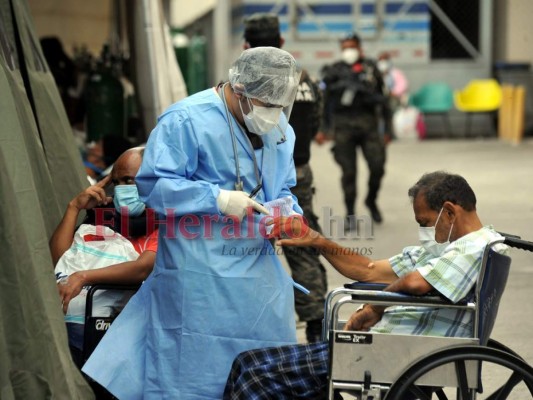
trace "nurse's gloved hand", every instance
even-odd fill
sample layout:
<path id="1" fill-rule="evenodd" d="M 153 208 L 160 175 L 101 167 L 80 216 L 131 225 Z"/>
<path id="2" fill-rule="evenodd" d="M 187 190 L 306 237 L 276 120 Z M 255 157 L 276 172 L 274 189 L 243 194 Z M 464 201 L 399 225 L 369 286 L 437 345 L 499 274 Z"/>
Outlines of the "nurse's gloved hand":
<path id="1" fill-rule="evenodd" d="M 242 220 L 246 214 L 246 208 L 251 207 L 256 211 L 264 214 L 269 215 L 268 209 L 249 197 L 247 193 L 240 191 L 235 191 L 220 189 L 220 193 L 217 199 L 217 204 L 222 214 L 227 215 L 233 215 Z"/>

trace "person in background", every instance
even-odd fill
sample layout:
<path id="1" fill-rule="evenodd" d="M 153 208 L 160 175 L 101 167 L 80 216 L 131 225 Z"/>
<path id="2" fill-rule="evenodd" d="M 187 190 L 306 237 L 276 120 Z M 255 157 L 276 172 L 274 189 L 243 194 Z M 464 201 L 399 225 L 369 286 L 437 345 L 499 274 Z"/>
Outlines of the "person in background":
<path id="1" fill-rule="evenodd" d="M 391 59 L 390 53 L 386 52 L 382 52 L 378 57 L 377 67 L 381 72 L 390 97 L 391 103 L 390 107 L 392 111 L 396 110 L 401 105 L 405 105 L 407 101 L 408 89 L 408 81 L 404 73 L 394 65 Z"/>
<path id="2" fill-rule="evenodd" d="M 357 147 L 361 148 L 369 169 L 368 192 L 365 201 L 374 222 L 381 223 L 383 219 L 377 204 L 378 194 L 385 171 L 385 162 L 386 158 L 385 145 L 391 138 L 392 121 L 387 92 L 382 75 L 374 61 L 364 56 L 359 35 L 351 34 L 341 40 L 342 60 L 324 67 L 322 71 L 322 81 L 325 86 L 324 115 L 321 129 L 326 136 L 333 134 L 335 144 L 332 150 L 336 161 L 342 169 L 341 185 L 344 193 L 344 201 L 347 214 L 345 231 L 355 229 L 350 216 L 355 215 L 355 205 L 357 194 Z M 384 123 L 384 134 L 380 135 L 379 128 L 380 113 Z"/>
<path id="3" fill-rule="evenodd" d="M 93 186 L 98 181 L 109 174 L 117 158 L 127 150 L 133 147 L 131 142 L 127 139 L 121 136 L 113 135 L 106 135 L 97 141 L 88 143 L 83 155 L 83 161 L 89 181 Z"/>
<path id="4" fill-rule="evenodd" d="M 74 62 L 65 51 L 61 40 L 56 36 L 41 37 L 40 42 L 44 56 L 57 87 L 71 124 L 73 123 L 73 100 L 71 93 L 76 87 L 78 83 L 78 71 Z"/>
<path id="5" fill-rule="evenodd" d="M 152 271 L 156 257 L 158 233 L 157 228 L 150 233 L 146 218 L 145 207 L 138 196 L 134 178 L 140 168 L 144 148 L 133 148 L 125 152 L 118 158 L 110 175 L 82 192 L 70 201 L 62 219 L 51 237 L 49 244 L 58 284 L 58 290 L 62 303 L 69 336 L 69 344 L 76 364 L 81 367 L 81 355 L 83 343 L 85 296 L 80 295 L 84 287 L 99 283 L 136 284 L 143 282 Z M 127 211 L 127 228 L 122 229 L 117 225 L 112 227 L 114 232 L 121 233 L 124 240 L 116 242 L 128 248 L 121 252 L 128 261 L 113 263 L 99 269 L 91 269 L 92 265 L 85 265 L 72 253 L 68 260 L 63 257 L 65 253 L 83 251 L 78 248 L 72 249 L 76 232 L 78 216 L 83 209 L 89 213 L 83 224 L 91 223 L 90 233 L 83 236 L 83 245 L 87 247 L 87 252 L 91 252 L 90 241 L 95 240 L 101 241 L 106 239 L 98 235 L 98 226 L 94 226 L 98 218 L 93 215 L 96 209 L 110 204 L 113 208 L 114 220 L 118 224 L 124 219 L 123 211 Z M 114 198 L 106 195 L 106 188 L 112 182 L 114 186 Z M 69 307 L 72 302 L 76 303 L 74 307 Z M 112 303 L 109 307 L 116 306 Z"/>
<path id="6" fill-rule="evenodd" d="M 292 194 L 297 197 L 299 204 L 303 211 L 303 215 L 311 228 L 320 232 L 321 228 L 318 223 L 318 219 L 313 210 L 313 196 L 314 192 L 312 171 L 309 164 L 311 153 L 311 143 L 317 134 L 321 117 L 321 94 L 317 84 L 312 80 L 306 70 L 303 69 L 289 122 L 295 132 L 296 138 L 293 158 L 296 169 L 297 184 L 291 190 Z M 325 297 L 327 290 L 327 276 L 326 271 L 319 259 L 319 254 L 310 248 L 284 250 L 294 280 L 301 284 L 311 292 L 307 295 L 295 289 L 295 302 L 296 312 L 300 321 L 306 321 L 306 338 L 308 342 L 315 342 L 320 340 L 324 310 Z M 280 48 L 284 45 L 284 40 L 280 33 L 279 22 L 277 15 L 269 13 L 255 13 L 244 21 L 245 27 L 244 31 L 245 49 L 263 46 L 271 46 Z"/>
<path id="7" fill-rule="evenodd" d="M 92 185 L 96 184 L 101 177 L 103 172 L 107 167 L 107 165 L 104 160 L 103 149 L 101 142 L 91 142 L 85 145 L 85 149 L 82 156 L 83 162 L 89 183 Z"/>
<path id="8" fill-rule="evenodd" d="M 239 352 L 253 348 L 296 343 L 293 281 L 282 265 L 265 232 L 264 215 L 268 202 L 289 201 L 287 213 L 302 213 L 289 189 L 297 183 L 292 155 L 296 136 L 288 123 L 300 77 L 300 72 L 293 57 L 285 51 L 270 46 L 244 50 L 229 70 L 229 81 L 187 97 L 164 110 L 149 138 L 141 168 L 136 178 L 141 200 L 167 220 L 160 228 L 158 250 L 154 270 L 112 325 L 82 370 L 118 398 L 161 398 L 187 400 L 220 400 L 232 361 Z"/>

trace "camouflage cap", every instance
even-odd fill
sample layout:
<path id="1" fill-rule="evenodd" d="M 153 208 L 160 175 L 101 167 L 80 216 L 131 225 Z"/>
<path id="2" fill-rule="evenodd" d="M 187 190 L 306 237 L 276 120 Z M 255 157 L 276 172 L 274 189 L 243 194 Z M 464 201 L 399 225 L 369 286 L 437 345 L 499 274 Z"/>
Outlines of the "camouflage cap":
<path id="1" fill-rule="evenodd" d="M 244 38 L 246 41 L 255 40 L 267 39 L 279 37 L 280 31 L 278 16 L 272 13 L 255 13 L 244 20 Z"/>

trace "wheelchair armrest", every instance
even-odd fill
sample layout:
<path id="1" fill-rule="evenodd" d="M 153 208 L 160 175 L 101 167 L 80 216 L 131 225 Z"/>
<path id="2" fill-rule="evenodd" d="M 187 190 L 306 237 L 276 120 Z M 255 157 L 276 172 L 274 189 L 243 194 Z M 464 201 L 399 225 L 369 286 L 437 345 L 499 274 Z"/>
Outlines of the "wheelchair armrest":
<path id="1" fill-rule="evenodd" d="M 362 290 L 375 290 L 377 291 L 385 289 L 388 285 L 389 284 L 381 283 L 371 283 L 356 281 L 353 282 L 344 284 L 345 289 Z"/>
<path id="2" fill-rule="evenodd" d="M 416 303 L 425 303 L 430 302 L 433 304 L 452 304 L 450 301 L 441 295 L 435 289 L 426 294 L 419 296 L 404 293 L 382 292 L 389 285 L 384 283 L 371 283 L 355 281 L 354 282 L 348 283 L 344 285 L 345 288 L 353 290 L 366 291 L 373 299 L 381 294 L 387 298 L 393 299 L 396 298 L 400 301 L 408 300 L 409 302 Z M 466 301 L 461 301 L 456 304 L 466 304 Z M 359 300 L 363 295 L 357 295 Z M 393 295 L 399 295 L 396 297 Z M 391 297 L 390 294 L 394 296 Z"/>
<path id="3" fill-rule="evenodd" d="M 122 290 L 127 291 L 138 290 L 141 286 L 141 284 L 97 284 L 90 286 L 90 287 L 87 294 L 87 299 L 92 299 L 92 296 L 93 298 L 95 292 L 99 290 Z"/>
<path id="4" fill-rule="evenodd" d="M 386 292 L 381 290 L 365 289 L 355 289 L 349 293 L 352 297 L 353 300 L 365 302 L 378 302 L 382 304 L 395 305 L 410 305 L 429 306 L 440 305 L 449 307 L 458 306 L 464 306 L 468 304 L 468 301 L 464 299 L 454 303 L 449 300 L 435 291 L 419 296 L 405 293 L 391 292 Z"/>

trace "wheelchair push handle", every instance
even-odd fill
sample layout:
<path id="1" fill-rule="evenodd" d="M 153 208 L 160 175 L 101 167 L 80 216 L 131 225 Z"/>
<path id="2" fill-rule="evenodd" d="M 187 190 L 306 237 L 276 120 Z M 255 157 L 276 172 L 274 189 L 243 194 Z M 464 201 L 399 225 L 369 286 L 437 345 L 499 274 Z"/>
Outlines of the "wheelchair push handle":
<path id="1" fill-rule="evenodd" d="M 533 242 L 528 241 L 524 240 L 514 237 L 506 237 L 504 243 L 504 244 L 514 248 L 518 248 L 524 250 L 533 252 Z"/>

